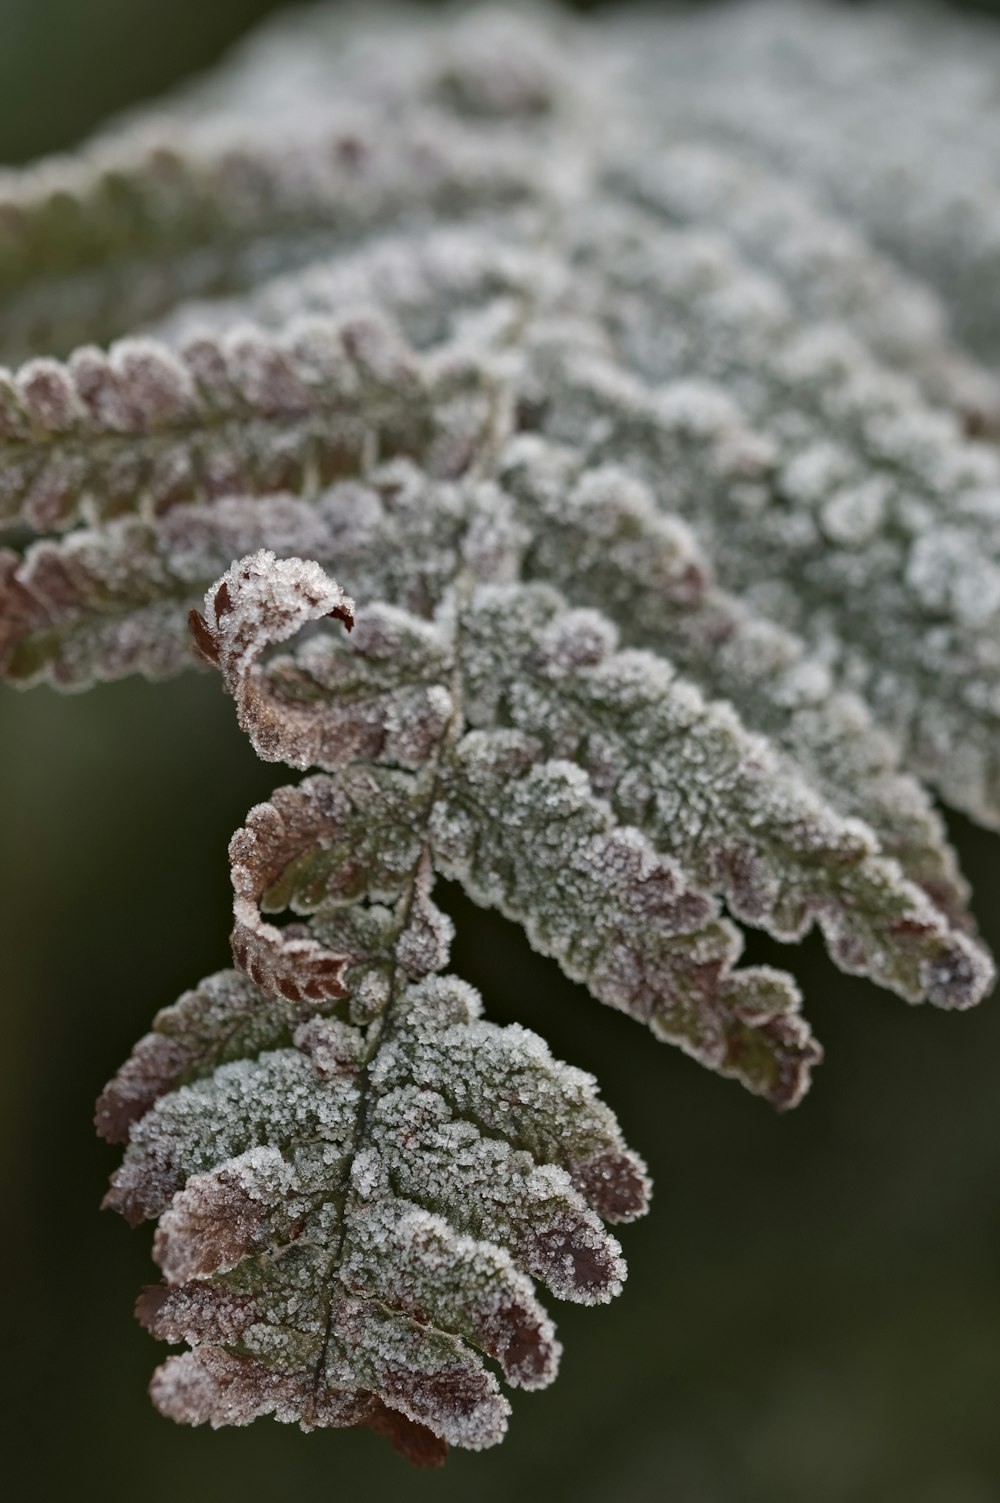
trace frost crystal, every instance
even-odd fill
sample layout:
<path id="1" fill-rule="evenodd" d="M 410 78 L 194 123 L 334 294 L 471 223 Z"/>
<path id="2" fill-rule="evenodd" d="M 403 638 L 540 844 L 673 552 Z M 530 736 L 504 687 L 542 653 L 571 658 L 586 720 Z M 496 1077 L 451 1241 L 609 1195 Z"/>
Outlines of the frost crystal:
<path id="1" fill-rule="evenodd" d="M 0 671 L 10 682 L 80 689 L 97 680 L 215 667 L 259 756 L 310 774 L 251 811 L 231 843 L 235 964 L 162 1011 L 98 1102 L 98 1130 L 127 1149 L 107 1199 L 131 1221 L 154 1217 L 163 1284 L 140 1300 L 140 1317 L 158 1337 L 191 1344 L 153 1379 L 154 1402 L 181 1421 L 370 1425 L 419 1465 L 500 1439 L 508 1407 L 484 1358 L 529 1389 L 553 1378 L 560 1349 L 534 1287 L 591 1304 L 620 1291 L 625 1263 L 603 1223 L 641 1215 L 650 1186 L 589 1077 L 556 1062 L 536 1035 L 483 1022 L 477 995 L 447 970 L 451 925 L 432 900 L 439 874 L 522 925 L 531 943 L 601 999 L 782 1109 L 800 1101 L 819 1056 L 791 975 L 741 963 L 742 923 L 791 942 L 815 927 L 836 964 L 916 1002 L 963 1009 L 994 983 L 933 795 L 1000 829 L 1000 402 L 994 137 L 982 127 L 1000 50 L 975 22 L 901 10 L 751 0 L 690 10 L 634 9 L 588 23 L 538 8 L 377 15 L 320 7 L 267 28 L 215 75 L 64 159 L 0 178 Z"/>

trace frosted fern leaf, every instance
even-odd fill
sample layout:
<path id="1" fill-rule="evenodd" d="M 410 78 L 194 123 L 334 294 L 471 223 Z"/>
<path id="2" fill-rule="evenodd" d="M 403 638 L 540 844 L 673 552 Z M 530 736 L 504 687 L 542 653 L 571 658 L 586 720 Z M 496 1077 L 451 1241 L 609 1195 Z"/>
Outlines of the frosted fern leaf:
<path id="1" fill-rule="evenodd" d="M 310 1426 L 373 1424 L 415 1461 L 438 1457 L 441 1442 L 478 1448 L 502 1437 L 505 1405 L 463 1338 L 497 1359 L 510 1380 L 536 1387 L 554 1375 L 554 1337 L 524 1275 L 542 1279 L 557 1296 L 593 1301 L 618 1292 L 625 1265 L 597 1218 L 628 1219 L 645 1208 L 646 1178 L 584 1076 L 550 1064 L 542 1043 L 520 1029 L 467 1032 L 477 1012 L 461 982 L 437 977 L 446 963 L 450 927 L 429 896 L 435 870 L 462 880 L 473 897 L 521 920 L 532 942 L 603 999 L 783 1106 L 799 1099 L 818 1053 L 799 1014 L 795 985 L 777 970 L 736 967 L 740 942 L 711 893 L 778 933 L 796 933 L 817 917 L 837 958 L 913 996 L 961 1006 L 985 979 L 982 958 L 854 822 L 832 819 L 724 706 L 711 707 L 647 653 L 615 654 L 613 627 L 595 611 L 569 611 L 549 585 L 492 582 L 505 547 L 497 498 L 472 484 L 458 582 L 430 622 L 388 603 L 359 610 L 316 564 L 260 552 L 232 565 L 190 620 L 199 651 L 216 666 L 261 757 L 326 769 L 255 809 L 230 845 L 235 900 L 234 959 L 253 981 L 216 977 L 162 1015 L 100 1100 L 97 1121 L 105 1136 L 130 1143 L 107 1200 L 131 1221 L 160 1217 L 155 1248 L 166 1286 L 143 1297 L 139 1312 L 155 1334 L 194 1345 L 157 1372 L 151 1392 L 162 1412 L 187 1422 L 244 1423 L 265 1412 Z M 676 798 L 712 760 L 728 769 L 725 799 L 710 781 L 686 822 Z M 309 636 L 288 655 L 266 656 L 310 621 L 333 617 L 352 633 Z M 280 927 L 264 915 L 289 909 L 309 922 Z M 509 1086 L 528 1052 L 532 1089 Z"/>
<path id="2" fill-rule="evenodd" d="M 596 1100 L 592 1078 L 555 1062 L 536 1034 L 481 1022 L 477 994 L 453 976 L 418 976 L 429 928 L 444 938 L 435 958 L 443 965 L 447 952 L 446 924 L 423 894 L 408 892 L 394 908 L 373 904 L 344 919 L 352 944 L 351 1009 L 277 1002 L 233 972 L 213 977 L 164 1014 L 102 1098 L 102 1120 L 114 1136 L 135 1111 L 130 1146 L 107 1199 L 132 1221 L 159 1216 L 154 1250 L 165 1280 L 142 1295 L 137 1313 L 157 1337 L 193 1346 L 157 1371 L 151 1393 L 162 1413 L 189 1423 L 244 1424 L 265 1413 L 310 1427 L 370 1425 L 418 1465 L 438 1462 L 450 1443 L 478 1449 L 500 1440 L 509 1407 L 475 1349 L 495 1359 L 510 1383 L 533 1389 L 553 1380 L 560 1354 L 552 1326 L 534 1291 L 532 1275 L 561 1297 L 593 1304 L 619 1292 L 625 1272 L 619 1249 L 598 1218 L 629 1219 L 645 1207 L 646 1182 L 640 1163 L 624 1149 L 613 1116 Z M 180 1059 L 185 1084 L 170 1091 Z"/>
<path id="3" fill-rule="evenodd" d="M 139 1304 L 155 1335 L 192 1344 L 153 1380 L 156 1404 L 177 1419 L 241 1424 L 264 1412 L 308 1426 L 369 1424 L 420 1463 L 500 1439 L 507 1404 L 477 1351 L 525 1387 L 551 1380 L 559 1349 L 531 1280 L 569 1299 L 610 1298 L 625 1268 L 602 1223 L 642 1212 L 647 1182 L 588 1078 L 554 1062 L 535 1035 L 482 1023 L 477 997 L 446 969 L 450 928 L 431 896 L 438 874 L 519 923 L 534 946 L 602 1000 L 782 1108 L 800 1100 L 819 1055 L 790 974 L 740 963 L 743 924 L 792 942 L 817 927 L 834 962 L 913 1001 L 963 1009 L 994 984 L 934 796 L 1000 829 L 1000 380 L 997 376 L 995 141 L 980 123 L 997 48 L 976 26 L 891 11 L 757 1 L 687 14 L 653 8 L 583 23 L 555 10 L 351 13 L 323 7 L 267 28 L 211 78 L 112 129 L 73 156 L 0 177 L 0 666 L 7 681 L 75 689 L 136 672 L 159 678 L 199 663 L 217 670 L 259 755 L 310 774 L 252 811 L 232 842 L 235 965 L 163 1011 L 100 1100 L 98 1128 L 128 1149 L 108 1199 L 130 1219 L 159 1218 L 155 1252 L 166 1281 Z"/>
<path id="4" fill-rule="evenodd" d="M 163 1013 L 102 1096 L 96 1121 L 104 1136 L 129 1145 L 106 1201 L 133 1222 L 159 1217 L 154 1250 L 165 1281 L 140 1299 L 139 1315 L 158 1337 L 192 1342 L 190 1353 L 169 1360 L 153 1378 L 152 1397 L 163 1413 L 186 1422 L 245 1423 L 264 1413 L 304 1426 L 370 1424 L 417 1464 L 439 1461 L 449 1443 L 479 1449 L 502 1438 L 509 1408 L 473 1347 L 496 1359 L 510 1383 L 540 1388 L 555 1376 L 559 1345 L 530 1280 L 537 1277 L 558 1297 L 594 1304 L 619 1293 L 626 1268 L 600 1218 L 627 1221 L 645 1210 L 648 1182 L 588 1076 L 553 1061 L 542 1041 L 525 1029 L 481 1023 L 476 993 L 444 974 L 451 927 L 429 896 L 438 779 L 447 779 L 445 740 L 456 732 L 445 686 L 406 683 L 415 674 L 455 676 L 430 627 L 386 606 L 358 622 L 359 653 L 374 664 L 375 684 L 365 685 L 353 660 L 317 662 L 317 672 L 341 676 L 341 696 L 296 703 L 259 668 L 260 651 L 317 616 L 354 624 L 353 606 L 316 566 L 260 554 L 233 567 L 192 622 L 200 649 L 217 664 L 261 755 L 343 769 L 340 776 L 316 776 L 256 809 L 231 846 L 235 902 L 234 956 L 254 980 L 224 972 Z M 281 930 L 261 917 L 259 903 L 313 914 L 309 932 Z M 366 758 L 380 754 L 414 772 L 380 767 Z"/>

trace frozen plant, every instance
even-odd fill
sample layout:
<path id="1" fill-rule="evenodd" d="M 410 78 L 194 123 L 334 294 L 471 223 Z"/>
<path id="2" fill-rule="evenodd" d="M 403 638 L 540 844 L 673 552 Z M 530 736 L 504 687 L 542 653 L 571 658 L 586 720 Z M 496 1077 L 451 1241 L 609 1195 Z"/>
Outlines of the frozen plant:
<path id="1" fill-rule="evenodd" d="M 509 1410 L 487 1357 L 511 1384 L 537 1389 L 555 1377 L 560 1347 L 534 1282 L 561 1299 L 602 1303 L 620 1292 L 626 1265 L 606 1226 L 644 1213 L 650 1184 L 590 1077 L 555 1060 L 535 1033 L 482 1021 L 479 995 L 447 969 L 452 926 L 432 896 L 439 874 L 522 925 L 532 945 L 602 1000 L 782 1109 L 800 1101 L 819 1056 L 792 975 L 740 962 L 743 923 L 791 943 L 816 926 L 836 964 L 914 1001 L 965 1009 L 989 993 L 994 977 L 932 795 L 1000 829 L 1000 395 L 980 283 L 996 298 L 1000 211 L 975 113 L 991 64 L 977 28 L 950 21 L 948 49 L 924 50 L 920 15 L 757 3 L 696 15 L 649 10 L 583 23 L 554 10 L 312 11 L 267 29 L 213 78 L 62 159 L 0 181 L 0 571 L 0 666 L 9 682 L 74 688 L 135 672 L 162 677 L 198 663 L 217 672 L 258 755 L 310 774 L 252 811 L 231 844 L 234 964 L 162 1011 L 98 1102 L 98 1131 L 127 1148 L 106 1200 L 132 1223 L 152 1218 L 162 1282 L 140 1297 L 138 1316 L 157 1337 L 190 1347 L 157 1370 L 151 1392 L 160 1411 L 185 1423 L 244 1424 L 265 1413 L 309 1427 L 370 1425 L 418 1465 L 500 1440 Z M 909 182 L 902 133 L 868 132 L 862 172 L 844 106 L 874 118 L 891 87 L 895 122 L 922 108 L 933 76 L 950 155 L 937 180 L 916 138 Z M 953 159 L 974 201 L 975 244 L 945 237 Z M 816 103 L 786 73 L 791 54 L 824 75 Z"/>

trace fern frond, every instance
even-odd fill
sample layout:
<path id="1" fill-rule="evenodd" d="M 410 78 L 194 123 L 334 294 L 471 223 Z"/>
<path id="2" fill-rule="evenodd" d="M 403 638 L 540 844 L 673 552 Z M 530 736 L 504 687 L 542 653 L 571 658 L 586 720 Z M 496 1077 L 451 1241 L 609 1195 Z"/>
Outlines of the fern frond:
<path id="1" fill-rule="evenodd" d="M 321 1014 L 294 1028 L 293 1043 L 216 1066 L 214 1050 L 194 1053 L 191 1064 L 201 1077 L 162 1096 L 137 1122 L 107 1202 L 133 1220 L 160 1217 L 154 1250 L 165 1280 L 140 1300 L 139 1316 L 161 1339 L 190 1341 L 194 1351 L 168 1360 L 153 1379 L 152 1396 L 162 1412 L 189 1423 L 244 1423 L 266 1412 L 304 1427 L 371 1423 L 413 1460 L 440 1460 L 449 1443 L 477 1449 L 501 1439 L 509 1409 L 473 1347 L 496 1359 L 509 1382 L 533 1389 L 554 1378 L 560 1350 L 529 1276 L 542 1278 L 557 1296 L 593 1304 L 619 1292 L 624 1269 L 619 1250 L 590 1205 L 616 1220 L 645 1208 L 646 1178 L 586 1075 L 557 1064 L 534 1034 L 480 1022 L 477 994 L 452 977 L 413 980 L 405 962 L 407 932 L 389 910 L 366 910 L 381 943 L 365 964 L 369 993 L 388 977 L 377 1017 L 366 1027 Z M 410 915 L 440 928 L 442 917 L 410 897 Z M 204 985 L 228 1000 L 241 983 L 227 975 Z M 257 992 L 265 1013 L 276 1005 Z"/>
<path id="2" fill-rule="evenodd" d="M 901 881 L 898 869 L 881 858 L 870 831 L 836 816 L 770 757 L 764 743 L 746 733 L 734 711 L 709 703 L 648 652 L 614 652 L 614 634 L 595 611 L 565 612 L 545 587 L 483 590 L 463 622 L 463 639 L 469 643 L 464 695 L 469 717 L 509 723 L 540 741 L 549 755 L 575 759 L 621 820 L 642 830 L 656 849 L 672 855 L 700 888 L 720 892 L 733 915 L 785 939 L 799 938 L 816 919 L 839 965 L 871 975 L 913 1001 L 929 998 L 950 1006 L 977 1001 L 992 979 L 979 951 L 964 935 L 951 934 L 926 897 Z"/>
<path id="3" fill-rule="evenodd" d="M 763 1025 L 777 1012 L 794 1012 L 799 997 L 790 980 L 773 971 L 729 973 L 739 953 L 738 937 L 705 893 L 693 888 L 675 860 L 659 860 L 637 830 L 617 827 L 610 808 L 592 793 L 582 769 L 556 759 L 539 762 L 539 745 L 527 736 L 462 734 L 463 726 L 480 720 L 481 686 L 469 666 L 491 669 L 475 633 L 475 616 L 463 612 L 449 624 L 458 646 L 448 652 L 436 631 L 394 609 L 378 606 L 360 619 L 351 652 L 345 661 L 335 640 L 313 638 L 290 663 L 279 659 L 268 672 L 245 655 L 246 636 L 256 628 L 255 656 L 305 614 L 323 615 L 330 595 L 303 565 L 262 554 L 236 565 L 208 598 L 206 619 L 194 618 L 198 637 L 215 651 L 255 747 L 264 758 L 337 769 L 368 755 L 419 770 L 434 760 L 433 782 L 367 766 L 340 778 L 316 777 L 257 808 L 231 846 L 236 903 L 234 950 L 238 963 L 268 989 L 321 996 L 336 992 L 345 961 L 309 938 L 289 938 L 258 915 L 258 904 L 310 913 L 324 899 L 331 864 L 342 882 L 348 851 L 351 871 L 381 874 L 412 858 L 413 829 L 425 826 L 428 860 L 467 883 L 472 894 L 525 921 L 530 939 L 604 999 L 641 1017 L 720 1068 L 728 1063 L 717 1037 L 726 1025 L 740 1032 L 744 1012 Z M 734 1065 L 730 1071 L 785 1105 L 800 1096 L 817 1050 L 796 1019 L 773 1046 L 791 1055 L 780 1070 L 751 1075 Z M 224 645 L 231 634 L 240 645 L 240 670 L 234 675 Z"/>
<path id="4" fill-rule="evenodd" d="M 236 910 L 234 954 L 263 987 L 220 975 L 162 1015 L 98 1103 L 98 1124 L 107 1137 L 130 1140 L 106 1201 L 131 1221 L 159 1217 L 155 1248 L 167 1288 L 144 1296 L 139 1313 L 157 1335 L 193 1343 L 193 1352 L 168 1361 L 153 1380 L 153 1398 L 164 1413 L 187 1422 L 244 1423 L 266 1412 L 303 1426 L 372 1424 L 413 1460 L 439 1460 L 448 1443 L 477 1449 L 501 1439 L 509 1410 L 472 1347 L 496 1359 L 510 1382 L 538 1388 L 554 1377 L 559 1348 L 529 1279 L 541 1278 L 557 1296 L 593 1304 L 619 1293 L 625 1264 L 599 1219 L 628 1220 L 644 1211 L 649 1184 L 587 1076 L 555 1063 L 540 1040 L 519 1027 L 503 1029 L 478 1021 L 479 1000 L 467 985 L 444 975 L 451 926 L 430 900 L 430 833 L 448 713 L 434 735 L 398 727 L 399 696 L 389 689 L 378 699 L 388 755 L 421 769 L 416 775 L 361 763 L 282 792 L 256 811 L 231 846 Z M 200 647 L 218 662 L 244 722 L 266 755 L 304 755 L 300 724 L 290 715 L 287 739 L 271 721 L 274 693 L 256 659 L 307 619 L 333 613 L 351 625 L 351 607 L 316 567 L 260 556 L 235 568 L 211 593 L 195 628 Z M 328 766 L 355 760 L 361 747 L 349 742 L 360 708 L 348 673 L 342 699 L 312 710 L 325 723 Z M 394 656 L 399 677 L 414 673 L 415 637 L 430 647 L 431 628 L 411 629 L 409 663 L 401 612 L 368 627 L 367 652 Z M 312 935 L 280 931 L 258 917 L 258 900 L 315 913 Z M 369 728 L 377 719 L 370 703 L 359 715 Z M 407 744 L 388 744 L 395 725 Z"/>
<path id="5" fill-rule="evenodd" d="M 99 143 L 78 159 L 52 160 L 26 172 L 0 175 L 0 354 L 9 365 L 39 353 L 61 355 L 90 340 L 103 344 L 162 314 L 183 297 L 233 292 L 294 261 L 303 262 L 412 214 L 418 222 L 430 207 L 448 218 L 492 208 L 501 211 L 533 193 L 531 165 L 517 144 L 452 132 L 439 120 L 421 115 L 387 138 L 383 124 L 356 110 L 307 134 L 280 130 L 266 139 L 258 124 L 168 132 L 164 139 L 125 136 Z"/>
<path id="6" fill-rule="evenodd" d="M 476 401 L 474 374 L 463 367 L 416 360 L 381 318 L 356 314 L 336 322 L 302 321 L 278 338 L 247 328 L 219 340 L 207 337 L 189 341 L 176 355 L 152 342 L 124 341 L 106 355 L 95 348 L 80 349 L 65 366 L 50 360 L 32 361 L 0 389 L 0 525 L 21 520 L 37 531 L 63 530 L 81 519 L 98 521 L 138 509 L 153 516 L 180 502 L 236 493 L 267 494 L 276 490 L 313 489 L 339 475 L 360 473 L 373 459 L 403 452 L 422 459 L 432 472 L 459 473 L 475 448 L 485 415 Z"/>
<path id="7" fill-rule="evenodd" d="M 484 236 L 481 224 L 459 225 L 381 237 L 360 249 L 316 261 L 296 271 L 262 281 L 240 296 L 186 301 L 156 326 L 155 335 L 174 347 L 207 330 L 223 332 L 242 321 L 277 333 L 302 317 L 340 318 L 360 307 L 377 307 L 398 324 L 407 340 L 420 350 L 448 343 L 477 342 L 477 327 L 488 309 L 495 314 L 551 305 L 570 299 L 571 269 L 534 242 L 530 213 L 490 219 L 490 236 Z"/>
<path id="8" fill-rule="evenodd" d="M 822 0 L 805 8 L 783 0 L 758 0 L 682 15 L 668 28 L 652 26 L 641 16 L 629 47 L 635 92 L 654 106 L 665 133 L 738 144 L 821 195 L 835 210 L 856 220 L 864 232 L 896 259 L 939 290 L 962 342 L 987 360 L 995 360 L 1000 341 L 994 282 L 1000 232 L 992 199 L 996 156 L 993 99 L 1000 52 L 994 28 L 975 17 L 936 16 L 931 7 L 874 6 L 860 17 Z"/>
<path id="9" fill-rule="evenodd" d="M 531 541 L 523 563 L 526 576 L 553 582 L 574 606 L 598 601 L 626 645 L 648 648 L 671 662 L 709 698 L 730 701 L 749 730 L 767 736 L 774 754 L 842 816 L 859 818 L 874 830 L 881 845 L 947 914 L 965 926 L 968 893 L 940 820 L 921 785 L 901 772 L 899 748 L 875 724 L 867 705 L 855 694 L 839 689 L 830 668 L 809 655 L 802 640 L 714 585 L 707 557 L 685 525 L 658 510 L 653 490 L 613 464 L 589 468 L 569 449 L 526 435 L 515 440 L 502 460 L 502 483 L 515 498 Z"/>
<path id="10" fill-rule="evenodd" d="M 501 1439 L 508 1409 L 473 1348 L 497 1360 L 509 1381 L 537 1388 L 553 1378 L 559 1349 L 529 1279 L 540 1278 L 556 1296 L 594 1303 L 619 1292 L 625 1264 L 599 1219 L 631 1219 L 646 1207 L 647 1180 L 588 1078 L 555 1064 L 534 1036 L 477 1022 L 478 998 L 462 983 L 442 975 L 452 930 L 429 896 L 435 866 L 523 923 L 531 941 L 602 998 L 650 1022 L 655 1031 L 784 1105 L 799 1098 L 817 1054 L 787 978 L 766 968 L 733 970 L 739 942 L 705 890 L 735 874 L 729 901 L 761 896 L 766 865 L 730 843 L 741 822 L 761 861 L 767 829 L 766 758 L 742 766 L 734 714 L 709 711 L 639 654 L 614 657 L 612 629 L 594 612 L 567 612 L 549 586 L 477 584 L 474 526 L 459 589 L 429 623 L 388 605 L 360 613 L 316 565 L 260 553 L 231 567 L 191 619 L 200 652 L 215 664 L 260 755 L 328 769 L 256 809 L 230 846 L 235 896 L 234 957 L 254 982 L 220 975 L 166 1011 L 105 1092 L 96 1119 L 104 1135 L 129 1144 L 106 1201 L 133 1222 L 158 1217 L 155 1251 L 165 1282 L 140 1300 L 139 1315 L 155 1334 L 193 1347 L 158 1370 L 151 1392 L 162 1413 L 189 1423 L 246 1423 L 263 1414 L 312 1426 L 371 1424 L 414 1461 L 439 1460 L 447 1443 L 476 1449 Z M 801 839 L 805 874 L 854 868 L 841 882 L 846 907 L 823 876 L 813 901 L 842 961 L 853 962 L 874 931 L 850 929 L 860 911 L 876 929 L 876 957 L 897 937 L 925 957 L 880 978 L 961 1001 L 963 982 L 926 940 L 918 894 L 867 849 L 862 827 L 843 826 L 843 849 L 829 861 L 814 801 L 779 786 L 769 794 L 779 839 Z M 643 808 L 665 803 L 669 716 L 681 715 L 689 733 L 675 749 L 729 782 L 725 821 L 706 799 L 693 846 L 679 847 L 671 825 L 646 820 L 664 855 L 590 788 L 646 780 Z M 609 692 L 647 723 L 622 738 L 638 761 L 613 774 L 622 752 L 600 710 Z M 264 657 L 308 622 L 333 616 L 353 637 L 311 636 L 289 657 Z M 310 915 L 308 927 L 269 924 L 260 909 Z M 722 866 L 697 869 L 700 851 L 723 853 Z M 808 922 L 808 899 L 799 898 L 794 923 Z"/>
<path id="11" fill-rule="evenodd" d="M 969 892 L 925 783 L 982 824 L 1000 829 L 1000 458 L 1000 385 L 975 354 L 995 354 L 996 231 L 987 191 L 996 142 L 977 125 L 996 53 L 964 22 L 941 53 L 921 54 L 924 20 L 756 0 L 744 6 L 573 21 L 556 12 L 364 13 L 320 6 L 269 29 L 221 71 L 67 158 L 0 179 L 0 676 L 72 689 L 135 672 L 158 678 L 196 663 L 215 668 L 258 755 L 309 773 L 251 811 L 231 842 L 236 970 L 217 974 L 161 1012 L 97 1104 L 99 1132 L 127 1148 L 107 1200 L 131 1221 L 153 1218 L 163 1283 L 138 1308 L 153 1334 L 193 1348 L 160 1368 L 152 1390 L 162 1412 L 189 1422 L 371 1426 L 420 1464 L 500 1439 L 508 1407 L 482 1356 L 525 1388 L 552 1380 L 559 1348 L 532 1281 L 589 1304 L 617 1293 L 625 1266 L 603 1223 L 641 1215 L 650 1186 L 590 1078 L 556 1062 L 533 1033 L 483 1023 L 477 996 L 447 969 L 451 924 L 432 900 L 438 876 L 507 916 L 590 993 L 781 1108 L 797 1103 L 819 1058 L 791 975 L 741 963 L 744 923 L 788 942 L 817 927 L 835 963 L 911 1000 L 962 1009 L 984 997 L 995 975 L 969 913 Z"/>
<path id="12" fill-rule="evenodd" d="M 837 324 L 848 329 L 885 364 L 914 378 L 928 399 L 962 412 L 969 430 L 995 432 L 1000 422 L 1000 382 L 965 354 L 950 331 L 946 308 L 927 286 L 906 276 L 899 266 L 877 252 L 843 220 L 813 201 L 802 184 L 794 184 L 748 154 L 699 144 L 667 145 L 650 161 L 635 155 L 619 160 L 609 172 L 610 184 L 671 226 L 701 228 L 733 246 L 748 263 L 776 280 L 801 320 Z"/>
<path id="13" fill-rule="evenodd" d="M 818 920 L 840 965 L 868 973 L 911 999 L 966 1006 L 991 985 L 992 971 L 982 952 L 880 853 L 872 831 L 836 815 L 749 735 L 730 708 L 711 706 L 649 654 L 614 654 L 614 630 L 595 612 L 569 612 L 547 586 L 477 584 L 468 569 L 464 598 L 445 600 L 433 625 L 383 605 L 363 614 L 350 649 L 335 637 L 313 637 L 291 657 L 261 666 L 267 644 L 285 639 L 304 620 L 345 608 L 318 569 L 260 554 L 233 567 L 208 597 L 207 618 L 194 617 L 199 643 L 221 669 L 245 729 L 264 758 L 335 770 L 372 758 L 419 772 L 434 761 L 433 786 L 389 770 L 341 779 L 315 778 L 257 810 L 233 847 L 237 905 L 236 957 L 267 987 L 314 986 L 317 997 L 340 982 L 332 957 L 310 939 L 290 942 L 258 917 L 257 905 L 286 871 L 279 905 L 306 911 L 319 900 L 326 858 L 307 851 L 331 840 L 335 865 L 353 848 L 360 871 L 377 871 L 413 838 L 417 800 L 427 800 L 428 856 L 478 897 L 524 922 L 532 942 L 606 999 L 649 1018 L 707 1061 L 720 1066 L 718 1012 L 764 1011 L 756 992 L 768 993 L 773 1014 L 794 1012 L 798 998 L 777 973 L 728 973 L 739 944 L 708 895 L 719 894 L 736 915 L 792 939 Z M 361 812 L 375 778 L 387 818 Z M 616 990 L 614 969 L 645 978 L 638 991 Z M 787 1082 L 765 1077 L 747 1083 L 779 1098 Z"/>
<path id="14" fill-rule="evenodd" d="M 707 561 L 684 526 L 658 513 L 652 491 L 613 465 L 590 470 L 570 452 L 524 435 L 501 456 L 499 474 L 506 492 L 484 493 L 478 505 L 508 549 L 495 568 L 556 584 L 574 605 L 599 602 L 628 645 L 647 647 L 671 660 L 710 699 L 729 698 L 748 729 L 768 736 L 774 753 L 841 815 L 863 819 L 875 832 L 881 845 L 952 919 L 967 925 L 967 893 L 938 819 L 919 785 L 899 772 L 899 754 L 856 696 L 836 691 L 829 668 L 809 660 L 801 641 L 712 586 Z M 138 669 L 153 677 L 193 663 L 185 617 L 229 560 L 263 543 L 342 570 L 364 596 L 390 598 L 425 616 L 442 602 L 461 563 L 461 540 L 470 518 L 471 497 L 458 487 L 436 483 L 406 464 L 395 463 L 371 474 L 364 485 L 342 483 L 310 503 L 280 497 L 257 502 L 233 498 L 171 511 L 147 523 L 129 518 L 32 545 L 22 565 L 10 554 L 10 577 L 0 588 L 8 625 L 7 676 L 18 682 L 45 677 L 68 689 Z"/>
<path id="15" fill-rule="evenodd" d="M 822 334 L 800 342 L 786 369 L 787 382 L 807 394 L 790 405 L 791 441 L 776 427 L 753 429 L 721 388 L 687 381 L 652 386 L 596 355 L 566 350 L 560 335 L 545 352 L 543 371 L 531 381 L 532 398 L 544 385 L 547 397 L 534 403 L 533 421 L 541 431 L 595 463 L 614 462 L 650 483 L 663 506 L 689 521 L 717 569 L 721 584 L 779 623 L 804 636 L 815 658 L 833 664 L 842 683 L 862 693 L 883 726 L 902 743 L 909 763 L 952 804 L 992 827 L 1000 823 L 995 676 L 1000 657 L 1000 571 L 995 522 L 1000 496 L 996 458 L 985 446 L 960 445 L 948 417 L 908 404 L 899 409 L 874 366 L 855 363 L 856 348 Z M 797 424 L 795 405 L 825 388 L 881 452 L 881 461 L 866 455 L 863 463 L 832 431 Z"/>

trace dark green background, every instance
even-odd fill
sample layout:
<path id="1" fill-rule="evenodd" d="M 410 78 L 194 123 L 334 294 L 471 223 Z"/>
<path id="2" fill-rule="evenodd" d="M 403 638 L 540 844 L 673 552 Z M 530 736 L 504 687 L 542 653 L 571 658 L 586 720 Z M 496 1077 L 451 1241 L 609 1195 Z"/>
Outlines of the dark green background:
<path id="1" fill-rule="evenodd" d="M 992 1503 L 1000 1498 L 1000 1108 L 997 1089 L 1000 1018 L 996 1001 L 965 1017 L 914 1009 L 834 972 L 815 942 L 779 957 L 799 970 L 827 1059 L 804 1106 L 784 1119 L 596 1004 L 529 952 L 516 931 L 456 900 L 458 968 L 483 988 L 491 1017 L 533 1024 L 561 1056 L 596 1072 L 632 1143 L 648 1157 L 658 1187 L 651 1217 L 622 1233 L 631 1275 L 623 1298 L 607 1309 L 555 1309 L 566 1350 L 561 1379 L 548 1393 L 515 1397 L 511 1435 L 498 1453 L 453 1456 L 441 1474 L 414 1474 L 368 1433 L 300 1434 L 265 1421 L 245 1432 L 185 1431 L 155 1416 L 144 1390 L 160 1350 L 130 1319 L 133 1296 L 154 1272 L 145 1235 L 96 1210 L 116 1154 L 92 1137 L 92 1099 L 159 1006 L 227 959 L 229 895 L 225 850 L 230 833 L 283 774 L 256 763 L 214 678 L 193 675 L 166 686 L 125 683 L 66 700 L 43 690 L 0 693 L 2 968 L 6 1020 L 0 1131 L 6 1190 L 3 1282 L 4 1474 L 29 1499 L 99 1498 L 107 1503 L 384 1497 L 420 1500 L 668 1500 L 672 1503 Z M 67 143 L 101 116 L 216 55 L 228 37 L 269 7 L 258 0 L 0 0 L 0 160 Z M 956 830 L 987 935 L 998 949 L 997 843 L 963 825 Z M 774 960 L 776 948 L 755 942 L 752 953 Z"/>

